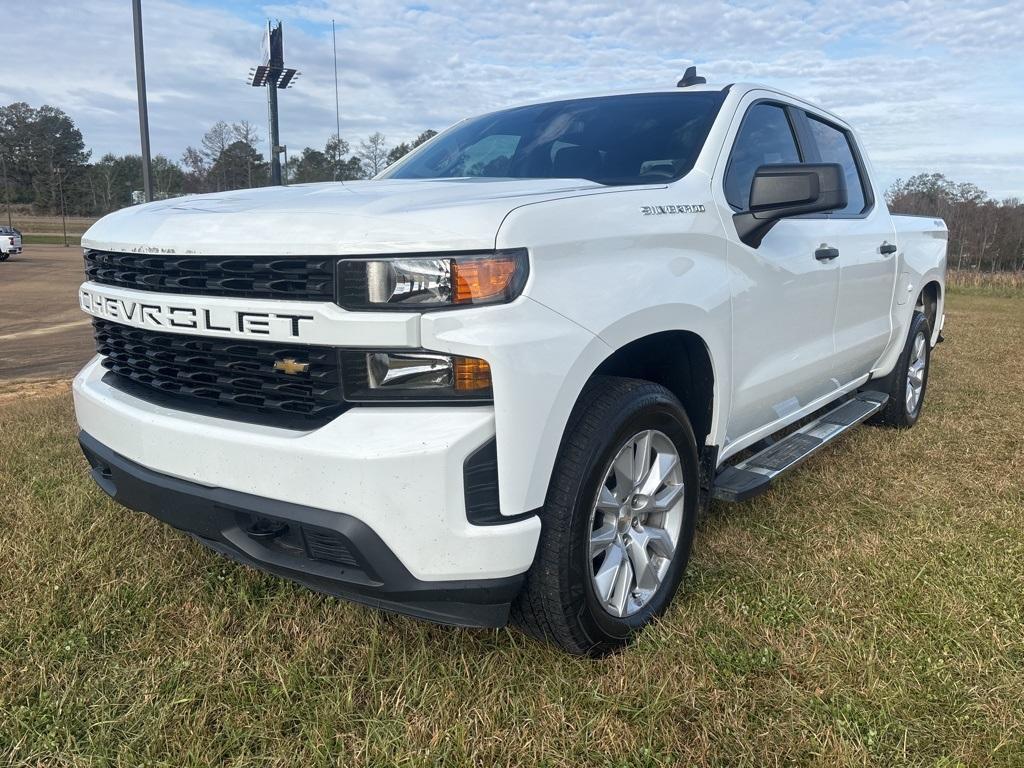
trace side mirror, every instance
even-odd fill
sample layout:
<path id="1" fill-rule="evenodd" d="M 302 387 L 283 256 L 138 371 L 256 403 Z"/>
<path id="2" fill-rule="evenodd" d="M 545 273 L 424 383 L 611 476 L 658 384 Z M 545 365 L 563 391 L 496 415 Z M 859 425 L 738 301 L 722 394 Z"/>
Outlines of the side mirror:
<path id="1" fill-rule="evenodd" d="M 734 215 L 734 223 L 741 241 L 754 248 L 758 248 L 764 237 L 778 220 L 805 214 L 837 210 L 845 207 L 848 199 L 844 172 L 841 165 L 834 163 L 818 164 L 763 165 L 758 168 L 752 180 L 749 210 Z"/>

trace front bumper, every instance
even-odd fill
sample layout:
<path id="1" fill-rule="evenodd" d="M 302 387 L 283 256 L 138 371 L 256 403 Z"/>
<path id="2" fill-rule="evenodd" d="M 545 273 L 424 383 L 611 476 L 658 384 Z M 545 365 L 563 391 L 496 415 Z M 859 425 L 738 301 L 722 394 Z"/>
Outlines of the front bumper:
<path id="1" fill-rule="evenodd" d="M 200 486 L 231 491 L 353 518 L 371 528 L 415 580 L 439 582 L 502 578 L 522 574 L 531 566 L 541 528 L 537 516 L 491 525 L 475 525 L 467 519 L 464 468 L 467 458 L 495 437 L 492 407 L 354 407 L 322 427 L 306 431 L 289 430 L 185 412 L 144 400 L 111 386 L 97 357 L 77 377 L 74 384 L 76 416 L 81 429 L 110 450 L 151 471 Z M 525 513 L 527 509 L 501 510 L 509 514 Z"/>
<path id="2" fill-rule="evenodd" d="M 91 467 L 91 475 L 105 492 L 126 507 L 141 511 L 190 534 L 205 545 L 233 559 L 302 584 L 318 591 L 345 597 L 356 602 L 448 624 L 467 626 L 502 626 L 507 620 L 510 604 L 522 586 L 524 574 L 501 578 L 453 581 L 424 581 L 414 578 L 376 533 L 367 525 L 351 516 L 218 488 L 212 488 L 154 472 L 118 454 L 83 431 L 78 438 Z"/>

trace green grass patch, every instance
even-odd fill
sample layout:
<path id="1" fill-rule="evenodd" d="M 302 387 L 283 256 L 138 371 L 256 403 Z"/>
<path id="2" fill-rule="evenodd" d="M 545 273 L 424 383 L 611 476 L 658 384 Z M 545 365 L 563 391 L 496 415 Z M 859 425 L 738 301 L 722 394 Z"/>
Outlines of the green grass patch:
<path id="1" fill-rule="evenodd" d="M 64 237 L 60 234 L 23 234 L 22 239 L 24 245 L 64 245 Z M 67 239 L 68 245 L 72 247 L 80 247 L 81 235 L 74 235 L 69 233 Z"/>
<path id="2" fill-rule="evenodd" d="M 446 628 L 361 608 L 226 561 L 162 524 L 113 504 L 91 482 L 78 450 L 68 394 L 24 398 L 0 405 L 0 743 L 0 765 L 459 766 L 1024 766 L 1024 392 L 1024 315 L 1017 300 L 954 295 L 947 306 L 946 343 L 936 350 L 925 413 L 913 431 L 857 430 L 762 498 L 737 506 L 715 504 L 701 524 L 689 573 L 669 613 L 624 653 L 599 661 L 570 658 L 509 630 L 477 631 Z"/>

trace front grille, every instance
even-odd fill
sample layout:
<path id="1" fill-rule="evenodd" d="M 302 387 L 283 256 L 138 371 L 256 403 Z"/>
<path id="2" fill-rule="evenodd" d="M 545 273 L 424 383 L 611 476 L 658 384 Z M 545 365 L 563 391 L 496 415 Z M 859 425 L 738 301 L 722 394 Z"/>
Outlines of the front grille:
<path id="1" fill-rule="evenodd" d="M 134 385 L 133 393 L 152 393 L 158 399 L 168 397 L 185 410 L 204 410 L 201 405 L 231 411 L 223 415 L 248 414 L 250 421 L 299 427 L 326 422 L 344 410 L 337 352 L 334 348 L 200 337 L 145 330 L 94 318 L 94 331 L 98 353 L 103 356 L 103 365 L 117 378 Z M 310 364 L 307 372 L 291 375 L 275 370 L 275 362 L 287 359 Z"/>
<path id="2" fill-rule="evenodd" d="M 147 291 L 212 296 L 299 300 L 334 300 L 334 278 L 336 257 L 293 258 L 279 257 L 199 256 L 153 255 L 111 252 L 91 249 L 84 253 L 87 279 L 97 283 Z"/>

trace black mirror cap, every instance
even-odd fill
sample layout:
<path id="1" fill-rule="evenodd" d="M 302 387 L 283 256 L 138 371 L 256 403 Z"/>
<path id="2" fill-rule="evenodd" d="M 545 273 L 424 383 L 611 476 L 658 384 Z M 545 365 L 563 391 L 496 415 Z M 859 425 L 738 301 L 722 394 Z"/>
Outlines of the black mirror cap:
<path id="1" fill-rule="evenodd" d="M 783 218 L 842 209 L 847 205 L 848 196 L 843 167 L 836 163 L 808 164 L 764 165 L 758 168 L 752 181 L 749 210 L 733 216 L 740 240 L 756 249 L 775 223 Z"/>

